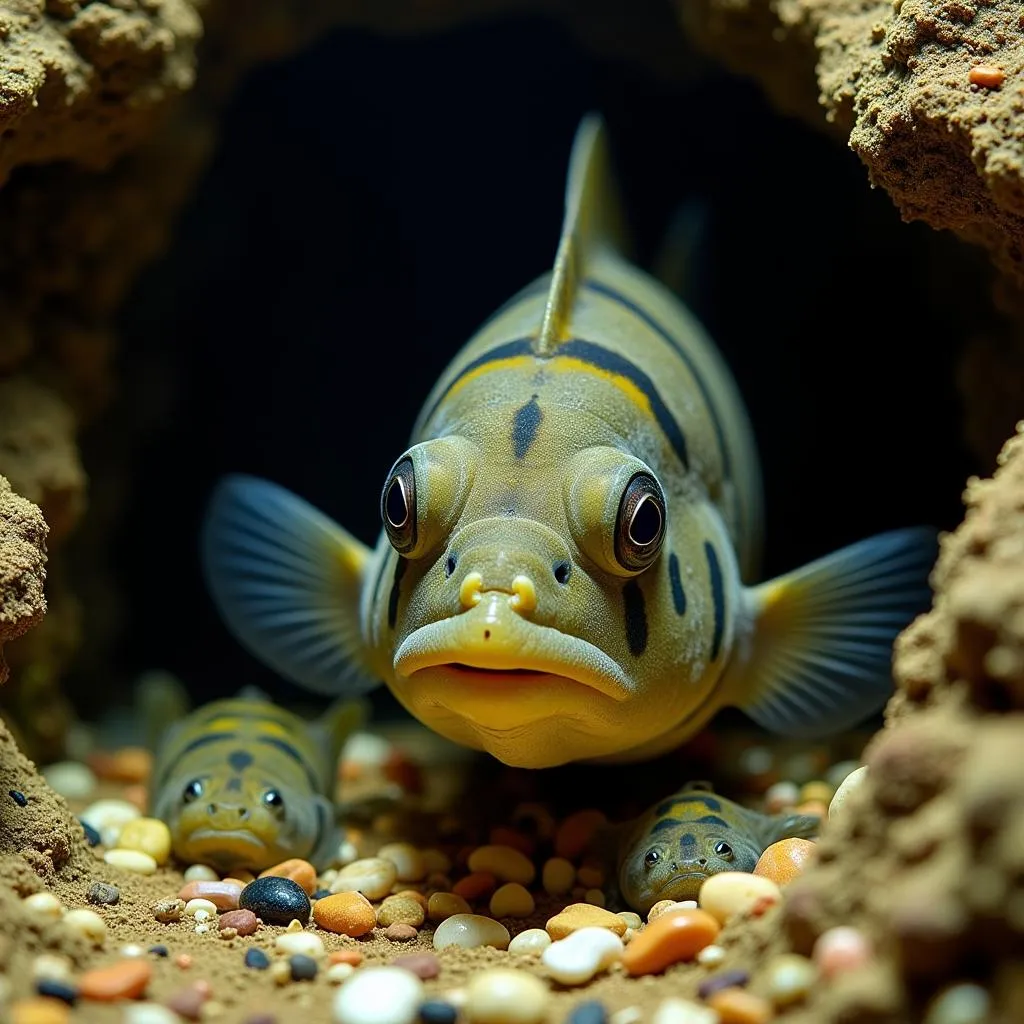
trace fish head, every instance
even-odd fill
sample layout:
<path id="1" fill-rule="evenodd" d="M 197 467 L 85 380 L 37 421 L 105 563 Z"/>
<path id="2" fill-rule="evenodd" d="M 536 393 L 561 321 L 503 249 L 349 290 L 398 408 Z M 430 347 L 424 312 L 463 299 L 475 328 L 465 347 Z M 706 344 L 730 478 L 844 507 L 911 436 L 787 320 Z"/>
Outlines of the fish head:
<path id="1" fill-rule="evenodd" d="M 264 780 L 255 775 L 224 775 L 211 773 L 190 778 L 182 778 L 168 784 L 156 814 L 169 825 L 175 856 L 187 863 L 204 863 L 223 871 L 241 868 L 258 871 L 292 857 L 307 857 L 323 829 L 318 818 L 324 811 L 318 809 L 322 799 L 313 794 L 300 793 L 285 785 Z"/>
<path id="2" fill-rule="evenodd" d="M 388 475 L 380 500 L 384 531 L 379 557 L 393 562 L 392 587 L 380 586 L 375 626 L 392 660 L 385 668 L 395 697 L 418 719 L 455 742 L 488 751 L 506 763 L 523 767 L 547 767 L 586 757 L 612 755 L 656 737 L 681 720 L 707 692 L 706 619 L 681 617 L 674 607 L 665 547 L 679 548 L 685 515 L 674 526 L 672 502 L 681 501 L 648 462 L 634 454 L 618 432 L 581 410 L 540 401 L 546 420 L 559 419 L 558 429 L 549 424 L 521 459 L 512 431 L 485 430 L 423 441 L 401 456 Z M 585 443 L 603 431 L 611 435 L 603 445 Z M 492 438 L 512 432 L 512 443 L 496 444 Z M 378 576 L 387 581 L 386 564 Z"/>
<path id="3" fill-rule="evenodd" d="M 705 823 L 698 818 L 680 819 L 664 816 L 642 831 L 623 853 L 619 876 L 620 890 L 627 902 L 639 912 L 646 914 L 653 905 L 663 900 L 695 900 L 704 881 L 712 875 L 726 871 L 752 872 L 762 851 L 754 838 L 741 828 L 733 828 L 724 820 Z"/>

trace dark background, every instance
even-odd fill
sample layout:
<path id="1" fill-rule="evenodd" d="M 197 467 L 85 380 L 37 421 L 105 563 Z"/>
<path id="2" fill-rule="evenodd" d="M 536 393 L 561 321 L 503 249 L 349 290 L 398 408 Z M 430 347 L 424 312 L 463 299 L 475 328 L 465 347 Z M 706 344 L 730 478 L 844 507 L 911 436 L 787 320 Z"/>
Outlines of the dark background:
<path id="1" fill-rule="evenodd" d="M 561 221 L 565 168 L 575 128 L 586 110 L 604 111 L 640 264 L 650 263 L 674 210 L 695 202 L 705 215 L 687 287 L 690 304 L 721 346 L 748 402 L 764 465 L 767 508 L 766 577 L 880 530 L 923 522 L 949 529 L 960 520 L 962 483 L 976 467 L 962 446 L 962 416 L 953 379 L 966 323 L 935 297 L 945 289 L 937 273 L 954 245 L 921 225 L 904 225 L 886 194 L 869 189 L 865 168 L 841 142 L 772 110 L 754 84 L 715 69 L 694 79 L 664 80 L 635 62 L 593 56 L 553 21 L 524 18 L 486 21 L 441 34 L 402 38 L 338 31 L 283 65 L 264 67 L 249 78 L 226 113 L 219 149 L 182 217 L 171 250 L 143 276 L 123 314 L 120 374 L 127 392 L 145 395 L 146 416 L 129 470 L 128 502 L 112 555 L 126 613 L 114 678 L 159 666 L 178 673 L 199 701 L 229 694 L 252 682 L 287 700 L 298 695 L 238 647 L 220 623 L 200 580 L 196 537 L 205 499 L 219 474 L 237 470 L 263 475 L 297 492 L 372 545 L 379 531 L 378 499 L 385 473 L 404 447 L 419 405 L 448 360 L 495 307 L 552 263 Z"/>

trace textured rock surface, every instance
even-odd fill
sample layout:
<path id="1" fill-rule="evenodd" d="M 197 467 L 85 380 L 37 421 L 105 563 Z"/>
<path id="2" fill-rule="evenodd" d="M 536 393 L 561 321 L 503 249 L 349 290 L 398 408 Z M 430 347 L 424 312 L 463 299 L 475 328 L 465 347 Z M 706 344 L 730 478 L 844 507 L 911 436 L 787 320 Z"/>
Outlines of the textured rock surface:
<path id="1" fill-rule="evenodd" d="M 733 69 L 757 77 L 781 109 L 820 124 L 824 117 L 866 164 L 872 183 L 888 191 L 906 220 L 921 220 L 985 247 L 1002 270 L 1024 288 L 1024 12 L 1015 0 L 813 0 L 676 0 L 681 19 L 693 37 Z M 972 84 L 971 71 L 980 65 L 996 67 L 1006 76 L 994 89 Z"/>

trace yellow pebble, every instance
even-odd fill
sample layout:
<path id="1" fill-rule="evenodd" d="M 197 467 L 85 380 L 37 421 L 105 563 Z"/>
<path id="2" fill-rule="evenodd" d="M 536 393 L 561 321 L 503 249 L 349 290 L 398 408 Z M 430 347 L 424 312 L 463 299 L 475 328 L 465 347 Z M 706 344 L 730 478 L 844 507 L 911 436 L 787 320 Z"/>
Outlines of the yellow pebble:
<path id="1" fill-rule="evenodd" d="M 802 804 L 811 801 L 819 801 L 828 805 L 836 792 L 829 783 L 820 780 L 816 780 L 806 783 L 800 790 L 798 803 Z"/>
<path id="2" fill-rule="evenodd" d="M 550 895 L 564 895 L 571 890 L 575 882 L 576 871 L 571 862 L 565 858 L 557 857 L 552 857 L 545 862 L 542 871 L 542 882 L 544 890 Z"/>
<path id="3" fill-rule="evenodd" d="M 170 857 L 172 840 L 168 827 L 163 821 L 153 818 L 141 817 L 127 822 L 120 833 L 117 845 L 120 849 L 137 851 L 148 855 L 159 865 L 165 864 Z"/>
<path id="4" fill-rule="evenodd" d="M 498 888 L 492 896 L 489 905 L 491 915 L 495 918 L 524 918 L 529 916 L 535 911 L 535 902 L 533 897 L 524 886 L 514 882 L 510 882 Z"/>
<path id="5" fill-rule="evenodd" d="M 435 892 L 428 899 L 428 915 L 431 921 L 438 922 L 457 914 L 472 914 L 472 909 L 466 900 L 458 894 L 446 892 Z"/>
<path id="6" fill-rule="evenodd" d="M 157 863 L 153 857 L 141 851 L 117 848 L 107 851 L 104 855 L 104 861 L 112 866 L 143 875 L 150 875 L 155 873 L 158 867 Z"/>
<path id="7" fill-rule="evenodd" d="M 524 854 L 510 846 L 496 844 L 479 847 L 472 852 L 468 859 L 468 866 L 471 872 L 489 872 L 501 881 L 516 882 L 522 885 L 528 885 L 534 880 L 536 873 L 534 865 Z"/>

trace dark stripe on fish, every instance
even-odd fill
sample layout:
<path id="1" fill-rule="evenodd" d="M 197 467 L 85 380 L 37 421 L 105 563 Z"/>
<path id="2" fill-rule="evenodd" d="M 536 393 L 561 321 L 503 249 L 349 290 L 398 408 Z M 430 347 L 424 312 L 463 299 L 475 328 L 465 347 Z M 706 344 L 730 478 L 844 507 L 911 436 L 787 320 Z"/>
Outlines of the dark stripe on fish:
<path id="1" fill-rule="evenodd" d="M 514 455 L 517 460 L 522 460 L 535 439 L 540 424 L 543 416 L 538 403 L 538 395 L 534 394 L 529 401 L 517 410 L 514 417 L 512 431 L 512 442 Z"/>
<path id="2" fill-rule="evenodd" d="M 667 829 L 674 828 L 683 824 L 683 823 L 680 819 L 668 818 L 662 818 L 650 830 L 651 834 Z"/>
<path id="3" fill-rule="evenodd" d="M 218 732 L 214 733 L 207 733 L 192 740 L 179 750 L 172 759 L 164 767 L 159 777 L 155 782 L 153 787 L 155 792 L 161 788 L 177 765 L 192 752 L 205 746 L 234 738 L 235 733 Z"/>
<path id="4" fill-rule="evenodd" d="M 672 347 L 684 362 L 694 379 L 708 410 L 721 454 L 724 472 L 727 477 L 731 477 L 731 461 L 718 414 L 708 389 L 696 366 L 682 344 L 645 310 L 629 298 L 610 286 L 589 278 L 584 284 L 585 288 L 610 299 L 629 311 L 648 326 Z"/>
<path id="5" fill-rule="evenodd" d="M 680 846 L 693 846 L 697 844 L 696 837 L 691 833 L 685 833 L 680 839 Z"/>
<path id="6" fill-rule="evenodd" d="M 643 593 L 636 580 L 631 580 L 623 587 L 623 595 L 625 618 L 625 624 L 627 643 L 631 654 L 638 657 L 644 653 L 648 640 L 648 627 Z"/>
<path id="7" fill-rule="evenodd" d="M 251 754 L 243 750 L 236 750 L 229 754 L 227 760 L 229 765 L 234 771 L 239 772 L 250 766 L 253 762 L 253 758 Z"/>
<path id="8" fill-rule="evenodd" d="M 579 339 L 573 339 L 558 346 L 553 353 L 553 357 L 564 356 L 574 357 L 597 368 L 626 378 L 647 398 L 655 418 L 683 465 L 684 469 L 689 469 L 688 447 L 682 432 L 673 415 L 661 398 L 651 378 L 632 362 L 618 353 L 592 342 Z"/>
<path id="9" fill-rule="evenodd" d="M 394 572 L 393 581 L 388 602 L 388 624 L 389 628 L 394 629 L 397 618 L 397 613 L 400 595 L 400 584 L 407 567 L 407 559 L 398 556 Z"/>
<path id="10" fill-rule="evenodd" d="M 311 788 L 315 792 L 320 792 L 320 781 L 317 775 L 298 749 L 287 741 L 277 737 L 261 736 L 259 742 L 271 746 L 285 754 L 296 762 L 304 769 Z"/>
<path id="11" fill-rule="evenodd" d="M 714 612 L 714 628 L 712 642 L 711 661 L 716 660 L 720 652 L 725 622 L 725 613 L 723 579 L 720 565 L 716 551 L 710 542 L 705 541 L 704 548 L 708 564 Z"/>
<path id="12" fill-rule="evenodd" d="M 660 803 L 655 809 L 655 815 L 659 817 L 667 814 L 675 808 L 685 803 L 697 803 L 701 804 L 711 811 L 720 812 L 722 808 L 721 802 L 714 797 L 700 792 L 678 794 Z"/>
<path id="13" fill-rule="evenodd" d="M 435 401 L 422 422 L 427 423 L 434 415 L 440 405 L 452 389 L 462 378 L 489 363 L 517 356 L 532 354 L 532 342 L 528 339 L 517 339 L 499 345 L 489 350 L 467 364 L 449 383 Z"/>
<path id="14" fill-rule="evenodd" d="M 723 819 L 715 815 L 706 815 L 694 821 L 694 824 L 701 824 L 714 825 L 726 828 L 730 828 L 729 824 Z"/>
<path id="15" fill-rule="evenodd" d="M 677 614 L 681 616 L 685 614 L 687 605 L 686 597 L 681 581 L 678 557 L 674 552 L 669 555 L 668 567 L 673 603 Z"/>

